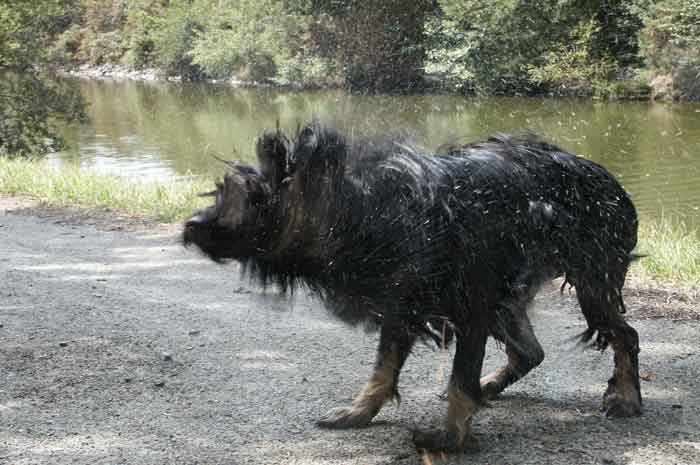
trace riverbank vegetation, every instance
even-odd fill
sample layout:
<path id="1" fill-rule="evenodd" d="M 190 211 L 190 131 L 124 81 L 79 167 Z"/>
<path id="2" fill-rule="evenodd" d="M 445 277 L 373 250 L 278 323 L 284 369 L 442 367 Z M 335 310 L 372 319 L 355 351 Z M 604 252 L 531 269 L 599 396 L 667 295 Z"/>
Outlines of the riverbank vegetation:
<path id="1" fill-rule="evenodd" d="M 51 205 L 61 206 L 72 205 L 88 208 L 109 208 L 131 215 L 145 216 L 157 221 L 166 223 L 179 221 L 191 214 L 194 210 L 207 204 L 212 199 L 203 199 L 198 194 L 211 190 L 213 185 L 212 180 L 197 178 L 184 178 L 180 180 L 154 181 L 140 181 L 112 175 L 101 174 L 71 166 L 53 167 L 45 160 L 0 157 L 0 193 L 8 195 L 20 195 L 27 196 Z"/>
<path id="2" fill-rule="evenodd" d="M 56 134 L 52 123 L 58 119 L 72 121 L 85 119 L 83 100 L 76 88 L 59 81 L 47 79 L 45 71 L 50 61 L 46 48 L 52 39 L 61 35 L 67 21 L 65 17 L 69 3 L 58 0 L 41 0 L 34 2 L 19 0 L 1 0 L 0 5 L 0 156 L 20 156 L 32 154 L 44 154 L 62 147 L 63 140 Z"/>
<path id="3" fill-rule="evenodd" d="M 638 250 L 645 255 L 639 262 L 633 266 L 633 274 L 645 280 L 660 280 L 681 287 L 686 286 L 697 287 L 700 282 L 700 232 L 689 228 L 683 220 L 669 218 L 662 218 L 655 223 L 648 223 L 642 222 L 639 232 Z"/>
<path id="4" fill-rule="evenodd" d="M 131 180 L 116 176 L 99 174 L 91 171 L 63 165 L 59 167 L 51 166 L 46 160 L 12 159 L 0 157 L 0 194 L 28 196 L 54 206 L 79 206 L 85 208 L 107 208 L 129 215 L 145 216 L 161 222 L 172 223 L 182 221 L 194 211 L 210 202 L 211 198 L 202 198 L 197 194 L 211 190 L 214 180 L 202 178 L 186 178 L 164 182 Z M 657 223 L 642 222 L 637 251 L 646 256 L 633 265 L 632 276 L 646 282 L 658 282 L 680 288 L 695 288 L 700 280 L 700 235 L 697 230 L 690 230 L 683 221 L 675 219 L 663 218 Z"/>
<path id="5" fill-rule="evenodd" d="M 591 95 L 605 97 L 640 97 L 650 95 L 667 98 L 700 98 L 700 0 L 603 0 L 589 1 L 573 0 L 499 1 L 425 0 L 410 2 L 395 0 L 234 0 L 63 0 L 68 7 L 51 44 L 51 59 L 65 66 L 119 64 L 132 69 L 156 68 L 161 74 L 189 79 L 215 78 L 305 86 L 338 86 L 371 91 L 439 89 L 472 94 L 543 95 Z"/>
<path id="6" fill-rule="evenodd" d="M 56 119 L 83 120 L 85 107 L 76 89 L 45 78 L 46 70 L 84 67 L 91 70 L 109 67 L 186 80 L 212 79 L 303 88 L 337 87 L 366 92 L 452 92 L 471 95 L 572 95 L 605 98 L 635 98 L 700 99 L 700 0 L 536 0 L 532 1 L 418 0 L 411 2 L 395 0 L 101 0 L 1 0 L 0 11 L 0 157 L 53 151 L 62 144 L 52 124 Z"/>

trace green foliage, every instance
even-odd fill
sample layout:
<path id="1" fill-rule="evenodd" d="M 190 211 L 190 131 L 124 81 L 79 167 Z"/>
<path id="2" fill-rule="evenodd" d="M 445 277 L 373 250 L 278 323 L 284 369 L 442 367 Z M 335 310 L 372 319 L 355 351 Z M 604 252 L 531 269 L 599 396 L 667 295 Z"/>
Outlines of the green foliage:
<path id="1" fill-rule="evenodd" d="M 35 64 L 43 61 L 46 56 L 45 48 L 47 36 L 53 35 L 59 27 L 65 11 L 70 5 L 70 1 L 52 0 L 41 0 L 34 2 L 30 2 L 22 0 L 4 0 L 0 4 L 0 68 L 18 70 L 30 69 Z"/>
<path id="2" fill-rule="evenodd" d="M 110 32 L 120 30 L 122 27 L 126 18 L 126 9 L 128 0 L 83 0 L 84 8 L 84 22 L 87 28 L 92 31 L 97 33 L 102 32 Z"/>
<path id="3" fill-rule="evenodd" d="M 278 63 L 288 58 L 290 50 L 285 39 L 286 19 L 281 2 L 273 0 L 241 0 L 235 2 L 236 8 L 231 7 L 231 2 L 221 2 L 204 29 L 197 34 L 191 54 L 194 62 L 203 68 L 208 75 L 218 78 L 225 78 L 235 75 L 241 79 L 259 81 L 270 79 L 275 76 Z"/>
<path id="4" fill-rule="evenodd" d="M 115 209 L 131 215 L 146 215 L 160 221 L 167 222 L 179 221 L 187 217 L 193 211 L 204 206 L 208 201 L 197 194 L 211 189 L 211 180 L 196 178 L 190 178 L 180 181 L 154 182 L 143 182 L 128 180 L 118 176 L 99 174 L 73 166 L 54 167 L 44 161 L 0 158 L 0 193 L 15 195 L 27 195 L 52 205 L 78 205 L 90 208 L 106 208 Z"/>
<path id="5" fill-rule="evenodd" d="M 592 83 L 612 79 L 614 71 L 638 63 L 637 34 L 641 26 L 639 16 L 629 8 L 628 2 L 608 0 L 568 0 L 564 1 L 538 0 L 527 2 L 516 0 L 499 0 L 492 2 L 449 0 L 439 0 L 440 15 L 426 23 L 426 33 L 430 38 L 432 47 L 428 54 L 426 71 L 442 76 L 453 87 L 489 94 L 539 93 L 546 90 L 561 93 L 591 93 Z"/>
<path id="6" fill-rule="evenodd" d="M 66 12 L 73 4 L 68 0 L 40 0 L 32 2 L 5 0 L 0 6 L 0 156 L 23 156 L 46 153 L 59 147 L 62 142 L 54 130 L 52 120 L 59 118 L 71 120 L 84 118 L 83 103 L 75 89 L 64 82 L 47 80 L 42 72 L 48 61 L 48 44 L 66 25 Z"/>
<path id="7" fill-rule="evenodd" d="M 468 61 L 474 45 L 466 36 L 458 21 L 448 18 L 432 17 L 426 23 L 425 30 L 426 36 L 430 38 L 433 46 L 428 48 L 425 66 L 426 73 L 438 76 L 443 86 L 459 91 L 467 91 L 474 82 L 476 77 Z"/>
<path id="8" fill-rule="evenodd" d="M 677 283 L 687 283 L 695 285 L 700 281 L 700 231 L 692 229 L 682 220 L 676 219 L 662 218 L 659 222 L 642 224 L 640 228 L 638 249 L 640 253 L 647 254 L 634 269 L 634 274 L 644 278 Z"/>
<path id="9" fill-rule="evenodd" d="M 163 13 L 163 9 L 158 0 L 133 0 L 127 5 L 126 18 L 124 25 L 124 37 L 123 41 L 127 51 L 123 57 L 122 62 L 131 68 L 138 69 L 153 66 L 155 61 L 155 32 L 157 28 L 157 18 L 161 17 Z"/>
<path id="10" fill-rule="evenodd" d="M 674 97 L 700 99 L 700 0 L 667 0 L 658 3 L 652 8 L 644 30 L 643 37 L 644 53 L 655 74 L 668 77 L 672 84 Z"/>
<path id="11" fill-rule="evenodd" d="M 122 44 L 120 32 L 118 31 L 100 32 L 88 31 L 85 37 L 86 41 L 82 51 L 82 56 L 85 60 L 94 65 L 99 65 L 107 63 L 116 63 L 122 56 L 126 49 Z"/>
<path id="12" fill-rule="evenodd" d="M 572 30 L 569 37 L 564 41 L 545 53 L 545 63 L 539 66 L 530 65 L 528 70 L 531 79 L 538 84 L 545 84 L 549 87 L 557 89 L 568 94 L 586 94 L 591 90 L 591 86 L 603 85 L 611 78 L 618 68 L 613 59 L 607 56 L 595 57 L 592 38 L 599 33 L 601 26 L 592 18 L 586 23 L 582 23 Z"/>
<path id="13" fill-rule="evenodd" d="M 235 78 L 246 81 L 271 82 L 282 85 L 325 86 L 339 84 L 339 80 L 334 47 L 328 53 L 327 17 L 317 17 L 307 14 L 309 6 L 299 2 L 280 2 L 276 0 L 242 0 L 237 2 L 227 1 L 219 2 L 209 20 L 204 23 L 202 30 L 197 33 L 191 53 L 194 63 L 200 66 L 207 75 L 216 78 Z"/>
<path id="14" fill-rule="evenodd" d="M 74 24 L 58 35 L 54 43 L 49 46 L 47 58 L 50 63 L 65 68 L 69 68 L 76 64 L 81 45 L 83 41 L 83 30 L 78 24 Z"/>
<path id="15" fill-rule="evenodd" d="M 529 93 L 537 90 L 527 75 L 529 67 L 539 63 L 546 48 L 556 34 L 556 3 L 549 0 L 536 0 L 527 3 L 516 0 L 497 0 L 492 2 L 449 0 L 439 0 L 442 13 L 440 19 L 442 24 L 433 29 L 439 32 L 440 36 L 430 56 L 432 60 L 430 69 L 440 69 L 440 60 L 447 58 L 449 77 L 462 76 L 471 80 L 462 87 L 482 93 Z"/>
<path id="16" fill-rule="evenodd" d="M 169 76 L 178 75 L 186 79 L 213 77 L 309 86 L 340 85 L 363 90 L 415 89 L 427 74 L 432 82 L 453 90 L 491 94 L 525 94 L 540 93 L 617 95 L 638 87 L 639 82 L 628 80 L 647 64 L 654 73 L 670 77 L 682 97 L 699 94 L 700 0 L 493 0 L 421 0 L 413 2 L 385 0 L 42 0 L 38 3 L 16 0 L 6 0 L 0 12 L 0 39 L 7 43 L 2 59 L 12 61 L 16 55 L 23 60 L 27 50 L 42 51 L 11 31 L 14 23 L 26 23 L 29 16 L 38 18 L 35 29 L 54 39 L 47 58 L 65 67 L 73 63 L 122 63 L 131 68 L 156 67 Z M 640 50 L 639 32 L 644 27 Z"/>
<path id="17" fill-rule="evenodd" d="M 300 85 L 307 88 L 320 87 L 330 87 L 342 85 L 342 79 L 338 71 L 338 66 L 334 60 L 316 56 L 308 56 L 298 55 L 290 59 L 282 61 L 278 66 L 276 77 L 273 79 L 275 83 L 282 85 Z"/>
<path id="18" fill-rule="evenodd" d="M 389 91 L 413 89 L 422 86 L 424 61 L 426 51 L 424 29 L 425 20 L 434 12 L 433 2 L 428 0 L 408 2 L 397 0 L 356 0 L 345 2 L 328 2 L 337 41 L 337 59 L 343 71 L 346 85 L 353 89 L 380 91 Z"/>
<path id="19" fill-rule="evenodd" d="M 64 81 L 48 80 L 37 74 L 3 72 L 0 81 L 0 156 L 21 156 L 42 155 L 62 147 L 64 141 L 55 133 L 52 123 L 53 119 L 61 118 L 67 120 L 83 120 L 85 117 L 82 98 L 75 88 Z"/>
<path id="20" fill-rule="evenodd" d="M 592 21 L 597 26 L 589 38 L 589 52 L 593 61 L 600 60 L 612 60 L 618 68 L 640 65 L 638 38 L 643 22 L 639 14 L 640 10 L 634 6 L 634 1 L 626 0 L 570 0 L 562 5 L 564 22 L 572 27 Z"/>
<path id="21" fill-rule="evenodd" d="M 191 52 L 196 34 L 202 31 L 208 5 L 207 1 L 173 0 L 162 18 L 155 18 L 156 30 L 153 37 L 155 60 L 155 64 L 167 75 L 177 75 L 189 81 L 201 77 L 201 68 L 193 62 L 193 58 Z"/>

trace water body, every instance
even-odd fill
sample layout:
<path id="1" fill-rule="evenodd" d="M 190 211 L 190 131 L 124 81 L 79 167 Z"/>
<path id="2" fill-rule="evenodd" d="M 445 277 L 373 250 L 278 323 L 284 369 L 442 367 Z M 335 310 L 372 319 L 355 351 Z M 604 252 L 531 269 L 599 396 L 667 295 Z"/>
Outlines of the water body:
<path id="1" fill-rule="evenodd" d="M 237 89 L 209 84 L 195 84 L 80 80 L 78 84 L 89 103 L 90 124 L 63 128 L 71 148 L 53 157 L 56 163 L 76 163 L 99 171 L 144 178 L 173 178 L 192 175 L 217 176 L 226 169 L 215 157 L 254 163 L 255 140 L 265 129 L 274 129 L 277 124 L 290 131 L 313 118 L 338 126 L 351 134 L 392 134 L 409 137 L 418 145 L 432 152 L 447 143 L 473 141 L 497 132 L 534 132 L 566 149 L 601 163 L 617 176 L 633 197 L 644 220 L 653 220 L 663 216 L 682 219 L 694 226 L 700 225 L 700 103 L 609 102 L 586 99 L 501 98 L 470 98 L 451 95 L 403 96 L 371 96 L 353 95 L 339 91 L 293 92 L 274 89 Z"/>

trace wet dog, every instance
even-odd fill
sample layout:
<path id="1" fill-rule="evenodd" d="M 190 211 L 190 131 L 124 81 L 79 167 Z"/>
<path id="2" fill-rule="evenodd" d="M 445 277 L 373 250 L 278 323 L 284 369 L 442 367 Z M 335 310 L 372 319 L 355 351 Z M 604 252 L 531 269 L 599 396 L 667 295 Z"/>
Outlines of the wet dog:
<path id="1" fill-rule="evenodd" d="M 290 139 L 279 131 L 263 135 L 257 145 L 259 168 L 234 164 L 212 193 L 216 202 L 191 218 L 184 225 L 184 244 L 195 245 L 216 262 L 239 261 L 245 273 L 264 284 L 275 283 L 286 291 L 300 284 L 321 296 L 330 311 L 347 323 L 376 325 L 381 333 L 374 374 L 350 406 L 333 409 L 319 420 L 319 425 L 335 429 L 367 426 L 387 401 L 398 395 L 398 375 L 417 338 L 442 342 L 454 336 L 456 349 L 447 395 L 448 404 L 445 430 L 415 432 L 416 447 L 430 451 L 459 451 L 475 446 L 469 423 L 483 397 L 493 397 L 540 363 L 544 356 L 525 311 L 542 283 L 559 276 L 574 287 L 589 329 L 581 336 L 602 350 L 611 345 L 616 366 L 603 399 L 603 408 L 609 416 L 631 416 L 641 413 L 637 332 L 623 320 L 624 306 L 621 292 L 637 238 L 637 216 L 630 198 L 611 174 L 599 165 L 532 137 L 496 136 L 482 142 L 452 148 L 442 154 L 430 155 L 393 140 L 348 140 L 338 131 L 312 123 Z M 508 357 L 507 365 L 480 379 L 486 341 L 489 335 L 504 343 Z"/>

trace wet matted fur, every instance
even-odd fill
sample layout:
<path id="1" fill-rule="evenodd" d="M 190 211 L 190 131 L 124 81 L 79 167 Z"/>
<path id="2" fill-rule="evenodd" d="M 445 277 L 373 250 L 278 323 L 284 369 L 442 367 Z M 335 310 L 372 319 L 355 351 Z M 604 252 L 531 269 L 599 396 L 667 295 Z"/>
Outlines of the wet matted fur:
<path id="1" fill-rule="evenodd" d="M 367 426 L 385 402 L 398 394 L 397 385 L 401 368 L 416 339 L 456 340 L 456 353 L 448 391 L 448 412 L 444 431 L 417 432 L 413 437 L 418 449 L 460 452 L 475 445 L 469 422 L 484 396 L 494 396 L 539 364 L 544 356 L 525 311 L 542 283 L 562 275 L 575 289 L 589 329 L 581 336 L 603 351 L 609 344 L 615 350 L 615 369 L 604 397 L 603 407 L 610 416 L 638 415 L 642 409 L 638 373 L 638 339 L 636 331 L 625 322 L 621 290 L 637 239 L 637 216 L 630 198 L 611 174 L 599 165 L 530 136 L 518 137 L 499 135 L 482 142 L 452 148 L 441 154 L 431 155 L 394 140 L 348 140 L 339 131 L 313 123 L 289 138 L 279 131 L 263 134 L 257 145 L 259 168 L 234 164 L 213 193 L 216 202 L 186 221 L 183 237 L 185 245 L 194 244 L 215 261 L 237 260 L 245 273 L 264 284 L 275 283 L 286 291 L 301 284 L 321 296 L 330 311 L 349 324 L 363 323 L 380 327 L 379 347 L 374 376 L 350 406 L 332 410 L 318 421 L 321 426 L 335 428 Z M 490 335 L 505 343 L 508 365 L 480 379 L 486 339 Z"/>

